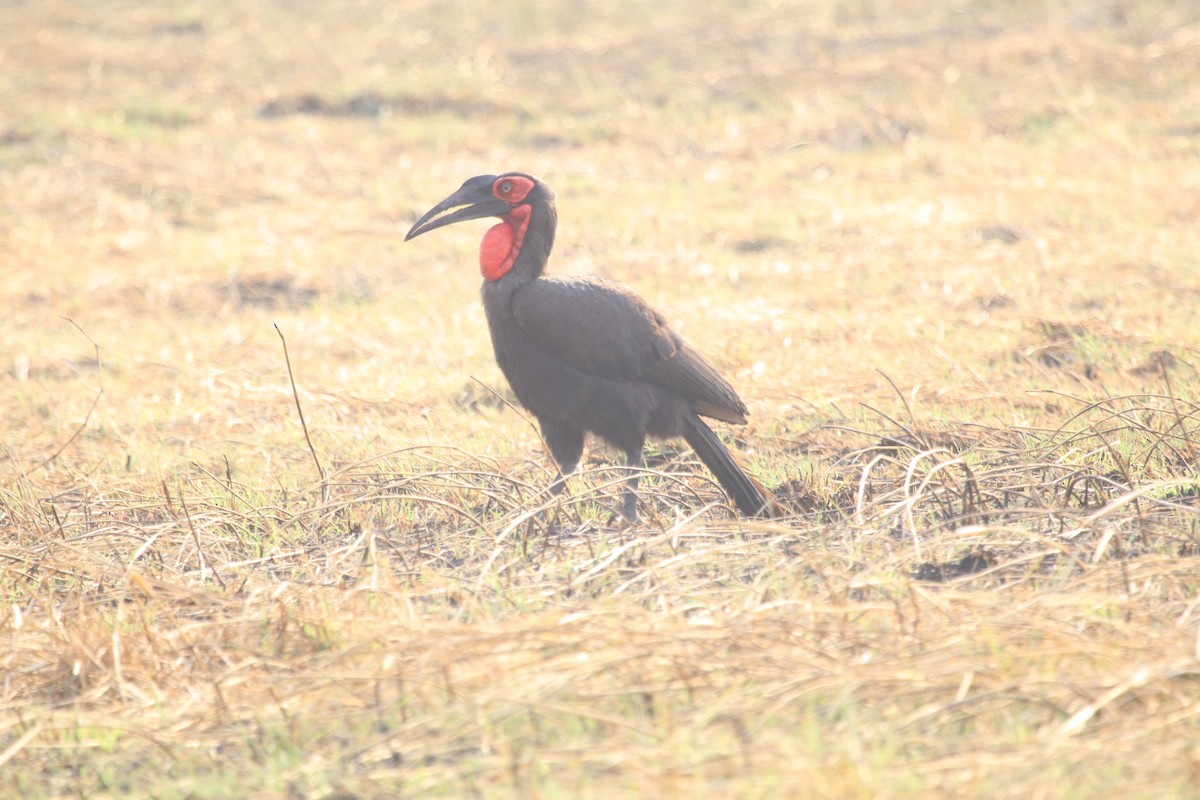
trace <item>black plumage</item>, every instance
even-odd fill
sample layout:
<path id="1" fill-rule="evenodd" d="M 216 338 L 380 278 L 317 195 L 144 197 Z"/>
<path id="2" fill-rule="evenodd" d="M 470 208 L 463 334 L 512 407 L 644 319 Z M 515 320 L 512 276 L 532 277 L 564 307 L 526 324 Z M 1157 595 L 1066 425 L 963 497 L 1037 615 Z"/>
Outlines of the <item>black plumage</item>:
<path id="1" fill-rule="evenodd" d="M 443 225 L 484 217 L 498 217 L 501 221 L 487 232 L 481 245 L 482 296 L 497 361 L 519 401 L 538 419 L 544 438 L 561 472 L 554 490 L 562 490 L 562 475 L 572 473 L 579 464 L 586 432 L 594 433 L 624 452 L 630 467 L 639 468 L 645 439 L 684 437 L 746 516 L 770 512 L 771 500 L 763 488 L 744 469 L 700 416 L 737 424 L 747 422 L 747 409 L 730 384 L 669 327 L 662 315 L 627 287 L 598 277 L 544 276 L 558 221 L 553 194 L 547 185 L 522 172 L 474 177 L 427 213 L 409 230 L 406 240 Z M 636 520 L 636 473 L 627 482 L 621 513 Z"/>

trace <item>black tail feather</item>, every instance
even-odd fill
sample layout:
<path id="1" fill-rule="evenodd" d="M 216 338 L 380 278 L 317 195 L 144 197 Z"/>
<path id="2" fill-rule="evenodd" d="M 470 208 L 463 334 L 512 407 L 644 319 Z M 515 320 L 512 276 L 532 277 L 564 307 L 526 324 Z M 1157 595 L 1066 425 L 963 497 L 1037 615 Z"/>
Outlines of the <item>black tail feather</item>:
<path id="1" fill-rule="evenodd" d="M 773 507 L 772 499 L 759 484 L 744 471 L 734 456 L 705 422 L 693 413 L 685 427 L 684 438 L 730 496 L 744 516 L 770 515 Z"/>

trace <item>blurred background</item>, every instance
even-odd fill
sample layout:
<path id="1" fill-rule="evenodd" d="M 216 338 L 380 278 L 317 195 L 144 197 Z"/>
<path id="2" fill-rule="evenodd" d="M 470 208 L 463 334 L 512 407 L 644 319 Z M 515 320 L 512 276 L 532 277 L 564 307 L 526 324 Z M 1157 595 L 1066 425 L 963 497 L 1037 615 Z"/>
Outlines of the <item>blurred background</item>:
<path id="1" fill-rule="evenodd" d="M 417 216 L 472 175 L 516 169 L 538 174 L 559 192 L 560 228 L 552 269 L 603 274 L 635 286 L 720 365 L 767 418 L 787 421 L 822 405 L 891 392 L 877 371 L 936 390 L 945 404 L 1011 399 L 1030 386 L 1157 381 L 1160 360 L 1189 370 L 1195 348 L 1200 165 L 1200 25 L 1194 4 L 1165 2 L 852 2 L 698 3 L 578 2 L 122 3 L 49 1 L 0 7 L 0 303 L 0 376 L 9 435 L 38 450 L 83 417 L 97 385 L 94 346 L 60 318 L 69 317 L 100 346 L 111 378 L 99 416 L 132 437 L 137 418 L 170 430 L 171 441 L 195 443 L 205 420 L 230 430 L 275 431 L 283 373 L 274 321 L 292 335 L 319 426 L 333 432 L 350 412 L 404 434 L 414 419 L 457 412 L 450 399 L 472 395 L 472 375 L 500 388 L 478 302 L 474 235 L 462 227 L 403 246 L 402 234 Z"/>

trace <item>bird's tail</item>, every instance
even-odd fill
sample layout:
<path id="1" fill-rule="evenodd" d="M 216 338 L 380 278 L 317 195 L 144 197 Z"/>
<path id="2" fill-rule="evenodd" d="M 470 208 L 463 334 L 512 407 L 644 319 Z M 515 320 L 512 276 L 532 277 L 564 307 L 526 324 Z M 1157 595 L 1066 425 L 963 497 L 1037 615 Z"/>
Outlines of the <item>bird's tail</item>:
<path id="1" fill-rule="evenodd" d="M 775 505 L 774 500 L 761 484 L 745 472 L 736 458 L 706 423 L 693 413 L 685 426 L 684 438 L 730 496 L 744 516 L 772 516 Z"/>

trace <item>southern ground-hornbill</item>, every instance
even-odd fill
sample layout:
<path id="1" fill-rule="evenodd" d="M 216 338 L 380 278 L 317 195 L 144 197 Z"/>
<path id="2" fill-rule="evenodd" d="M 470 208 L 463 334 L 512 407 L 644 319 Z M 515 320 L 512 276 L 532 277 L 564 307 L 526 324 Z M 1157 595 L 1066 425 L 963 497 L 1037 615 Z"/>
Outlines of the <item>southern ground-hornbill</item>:
<path id="1" fill-rule="evenodd" d="M 476 218 L 498 217 L 501 221 L 486 232 L 481 244 L 482 297 L 497 361 L 519 401 L 537 417 L 546 443 L 561 471 L 553 491 L 562 491 L 563 475 L 574 472 L 582 453 L 585 432 L 590 431 L 623 450 L 634 473 L 627 481 L 621 513 L 635 521 L 637 474 L 646 437 L 683 437 L 724 487 L 742 513 L 751 516 L 768 511 L 770 497 L 742 468 L 701 416 L 744 425 L 748 410 L 729 383 L 669 327 L 663 317 L 629 288 L 598 277 L 559 277 L 543 275 L 555 236 L 557 217 L 554 194 L 546 184 L 524 173 L 475 176 L 421 217 L 406 235 L 406 241 L 438 227 Z"/>

